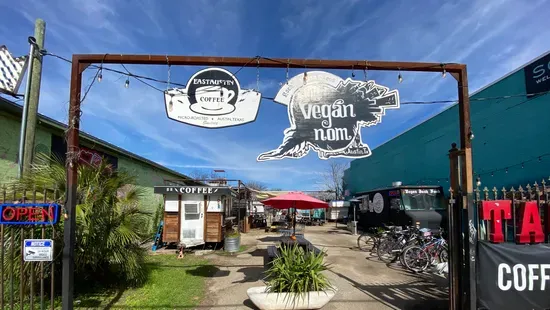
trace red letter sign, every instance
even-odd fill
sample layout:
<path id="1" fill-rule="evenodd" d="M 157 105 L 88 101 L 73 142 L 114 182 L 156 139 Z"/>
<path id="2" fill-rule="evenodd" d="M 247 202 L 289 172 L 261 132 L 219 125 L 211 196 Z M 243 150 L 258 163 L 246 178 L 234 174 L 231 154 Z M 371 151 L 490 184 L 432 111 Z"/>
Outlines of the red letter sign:
<path id="1" fill-rule="evenodd" d="M 489 238 L 491 242 L 496 243 L 500 243 L 504 242 L 504 236 L 502 230 L 502 219 L 512 219 L 511 210 L 511 200 L 496 200 L 494 201 L 483 201 L 481 207 L 480 212 L 480 216 L 482 220 L 488 220 L 490 224 L 490 233 Z M 502 213 L 505 213 L 503 218 Z"/>
<path id="2" fill-rule="evenodd" d="M 521 222 L 519 229 L 519 234 L 516 235 L 516 242 L 522 244 L 527 243 L 531 243 L 531 238 L 534 243 L 539 243 L 544 242 L 544 235 L 542 229 L 541 221 L 538 209 L 538 205 L 536 201 L 528 201 L 521 204 L 520 211 L 522 215 Z M 533 233 L 533 239 L 531 236 Z"/>

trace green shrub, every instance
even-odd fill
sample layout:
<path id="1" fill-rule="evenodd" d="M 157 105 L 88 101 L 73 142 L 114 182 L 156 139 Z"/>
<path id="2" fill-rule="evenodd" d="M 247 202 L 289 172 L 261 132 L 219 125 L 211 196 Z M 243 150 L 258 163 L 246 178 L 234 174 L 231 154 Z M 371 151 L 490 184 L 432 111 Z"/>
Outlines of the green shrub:
<path id="1" fill-rule="evenodd" d="M 267 291 L 274 293 L 297 293 L 295 297 L 305 296 L 308 292 L 330 290 L 334 289 L 327 277 L 322 273 L 330 268 L 324 261 L 324 251 L 317 254 L 313 252 L 305 252 L 300 246 L 293 246 L 291 247 L 283 247 L 279 248 L 279 256 L 274 259 L 270 268 L 266 272 L 266 277 Z"/>

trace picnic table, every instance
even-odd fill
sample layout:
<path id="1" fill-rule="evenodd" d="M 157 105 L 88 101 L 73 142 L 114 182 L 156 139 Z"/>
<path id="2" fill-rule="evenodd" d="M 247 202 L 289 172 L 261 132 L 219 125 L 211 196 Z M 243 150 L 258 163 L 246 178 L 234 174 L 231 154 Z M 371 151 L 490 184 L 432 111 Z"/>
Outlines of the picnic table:
<path id="1" fill-rule="evenodd" d="M 302 247 L 306 252 L 312 252 L 319 255 L 322 251 L 316 247 L 302 235 L 295 235 L 296 238 L 294 239 L 289 236 L 284 236 L 280 238 L 280 247 L 296 246 L 295 245 Z M 268 267 L 268 266 L 278 255 L 278 250 L 277 246 L 267 246 L 267 255 L 264 259 L 264 266 Z"/>

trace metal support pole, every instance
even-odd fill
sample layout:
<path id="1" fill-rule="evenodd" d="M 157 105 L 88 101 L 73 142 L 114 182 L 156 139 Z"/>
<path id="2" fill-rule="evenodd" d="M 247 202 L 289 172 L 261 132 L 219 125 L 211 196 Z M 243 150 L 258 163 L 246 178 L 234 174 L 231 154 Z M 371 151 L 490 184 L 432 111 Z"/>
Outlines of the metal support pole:
<path id="1" fill-rule="evenodd" d="M 23 174 L 24 149 L 26 133 L 27 118 L 29 103 L 31 89 L 32 77 L 32 70 L 33 66 L 36 43 L 35 38 L 31 36 L 27 38 L 30 45 L 29 59 L 29 63 L 27 69 L 27 77 L 22 117 L 20 133 L 19 149 L 18 160 L 18 178 L 21 178 Z"/>

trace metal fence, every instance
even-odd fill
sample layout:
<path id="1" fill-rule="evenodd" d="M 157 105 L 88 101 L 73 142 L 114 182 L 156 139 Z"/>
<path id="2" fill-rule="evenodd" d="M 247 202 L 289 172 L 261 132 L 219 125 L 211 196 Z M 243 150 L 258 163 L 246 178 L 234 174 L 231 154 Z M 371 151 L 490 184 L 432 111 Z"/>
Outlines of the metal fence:
<path id="1" fill-rule="evenodd" d="M 55 266 L 59 261 L 59 246 L 62 245 L 61 234 L 56 234 L 57 225 L 26 225 L 0 224 L 0 263 L 1 267 L 0 282 L 0 309 L 55 309 L 56 305 L 55 300 L 56 289 L 55 280 L 56 270 L 61 270 Z M 35 187 L 29 190 L 2 186 L 0 190 L 0 203 L 52 203 L 58 200 L 58 191 L 44 188 L 40 189 Z M 58 248 L 54 247 L 54 260 L 50 262 L 25 262 L 23 256 L 23 243 L 24 239 L 52 239 Z"/>
<path id="2" fill-rule="evenodd" d="M 503 188 L 499 190 L 495 186 L 491 189 L 485 186 L 482 190 L 479 185 L 475 190 L 475 204 L 479 210 L 482 201 L 495 200 L 510 200 L 512 208 L 512 219 L 508 220 L 503 220 L 503 233 L 506 242 L 513 242 L 518 230 L 519 223 L 518 222 L 519 217 L 518 212 L 521 203 L 529 201 L 536 201 L 538 206 L 539 213 L 543 227 L 548 220 L 547 207 L 550 202 L 550 186 L 547 185 L 548 181 L 542 180 L 540 186 L 536 181 L 532 184 L 528 184 L 524 187 L 520 185 L 517 189 L 513 187 L 509 189 Z M 479 226 L 478 233 L 478 240 L 488 240 L 490 234 L 488 222 L 489 221 L 478 219 Z M 549 237 L 547 234 L 544 241 L 549 242 Z"/>

